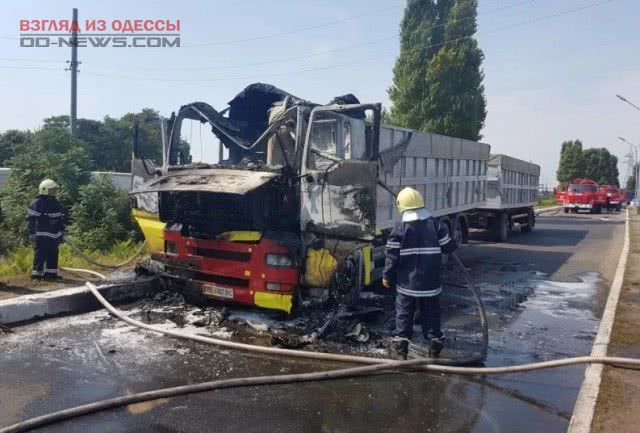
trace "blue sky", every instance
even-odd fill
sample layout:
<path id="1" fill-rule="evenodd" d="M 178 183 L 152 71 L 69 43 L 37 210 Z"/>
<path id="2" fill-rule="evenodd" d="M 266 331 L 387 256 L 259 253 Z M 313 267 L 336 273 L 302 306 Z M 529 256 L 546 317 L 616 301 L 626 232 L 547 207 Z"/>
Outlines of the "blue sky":
<path id="1" fill-rule="evenodd" d="M 79 7 L 80 19 L 179 18 L 182 23 L 182 49 L 89 48 L 80 50 L 79 117 L 100 119 L 106 115 L 117 116 L 151 106 L 165 115 L 185 103 L 200 99 L 220 108 L 239 90 L 253 81 L 268 82 L 314 102 L 326 102 L 336 95 L 352 92 L 363 101 L 389 103 L 386 91 L 392 80 L 392 67 L 398 52 L 397 36 L 404 3 L 398 0 L 298 1 L 273 0 L 152 2 L 148 1 L 71 2 L 64 0 L 7 2 L 0 17 L 0 71 L 3 105 L 0 130 L 38 127 L 45 116 L 69 112 L 69 79 L 64 67 L 70 51 L 62 48 L 30 49 L 17 46 L 18 23 L 20 19 L 69 18 L 72 6 Z M 618 0 L 554 18 L 501 31 L 497 29 L 596 3 L 600 0 L 480 0 L 478 41 L 485 54 L 484 68 L 488 113 L 483 139 L 496 151 L 542 164 L 543 181 L 553 186 L 561 141 L 580 137 L 587 147 L 606 147 L 621 159 L 628 149 L 617 140 L 618 135 L 640 144 L 640 112 L 622 104 L 614 96 L 620 92 L 640 106 L 640 33 L 637 26 L 640 4 L 638 0 Z M 278 37 L 254 38 L 309 27 L 361 15 L 357 19 Z M 319 54 L 298 60 L 256 65 L 249 64 L 308 55 Z M 9 69 L 14 66 L 52 69 Z M 212 44 L 190 48 L 194 44 Z"/>

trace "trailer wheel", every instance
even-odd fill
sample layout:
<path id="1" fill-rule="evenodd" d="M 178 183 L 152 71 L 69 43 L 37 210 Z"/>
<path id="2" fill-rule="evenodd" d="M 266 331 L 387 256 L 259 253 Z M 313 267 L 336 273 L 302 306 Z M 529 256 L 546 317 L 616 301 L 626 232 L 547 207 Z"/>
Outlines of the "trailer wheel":
<path id="1" fill-rule="evenodd" d="M 522 225 L 521 226 L 521 232 L 526 233 L 530 232 L 532 231 L 534 226 L 535 226 L 535 217 L 534 213 L 530 211 L 528 214 L 527 219 L 527 223 Z"/>
<path id="2" fill-rule="evenodd" d="M 495 237 L 498 242 L 504 242 L 508 239 L 509 229 L 509 219 L 507 213 L 501 212 L 494 220 L 494 233 Z"/>

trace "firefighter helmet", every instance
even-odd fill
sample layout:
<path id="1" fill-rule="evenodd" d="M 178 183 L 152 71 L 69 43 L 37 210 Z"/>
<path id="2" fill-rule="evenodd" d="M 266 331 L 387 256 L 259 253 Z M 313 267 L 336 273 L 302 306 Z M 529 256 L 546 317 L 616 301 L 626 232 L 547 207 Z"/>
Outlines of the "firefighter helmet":
<path id="1" fill-rule="evenodd" d="M 422 196 L 418 191 L 410 187 L 406 187 L 401 190 L 397 196 L 396 204 L 399 212 L 401 213 L 408 210 L 413 210 L 425 207 L 424 206 L 424 200 Z"/>
<path id="2" fill-rule="evenodd" d="M 40 183 L 39 188 L 39 194 L 42 195 L 55 195 L 59 187 L 58 184 L 54 181 L 50 179 L 45 179 Z"/>

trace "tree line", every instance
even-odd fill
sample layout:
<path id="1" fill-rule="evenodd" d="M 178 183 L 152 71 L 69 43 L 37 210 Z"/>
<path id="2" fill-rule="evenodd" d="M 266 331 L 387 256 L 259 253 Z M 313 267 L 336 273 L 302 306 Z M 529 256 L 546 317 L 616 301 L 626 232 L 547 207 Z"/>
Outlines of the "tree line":
<path id="1" fill-rule="evenodd" d="M 10 130 L 0 134 L 0 165 L 12 168 L 8 181 L 0 188 L 0 229 L 3 234 L 0 238 L 0 254 L 28 242 L 25 219 L 30 202 L 37 196 L 39 183 L 45 178 L 51 178 L 60 185 L 59 198 L 70 216 L 71 223 L 67 232 L 79 246 L 92 250 L 107 250 L 119 242 L 140 237 L 132 220 L 127 192 L 116 190 L 109 177 L 91 178 L 90 171 L 107 171 L 130 172 L 132 141 L 131 128 L 136 121 L 139 125 L 139 147 L 141 154 L 157 163 L 161 163 L 161 143 L 158 113 L 151 109 L 145 109 L 138 113 L 129 113 L 119 118 L 107 116 L 102 120 L 78 119 L 77 133 L 73 138 L 69 132 L 69 115 L 55 116 L 44 119 L 42 127 L 33 131 L 23 130 Z"/>
<path id="2" fill-rule="evenodd" d="M 601 185 L 606 184 L 615 185 L 619 185 L 618 159 L 605 148 L 595 148 L 583 149 L 583 143 L 577 139 L 563 142 L 560 153 L 560 160 L 557 172 L 557 179 L 561 186 L 565 186 L 571 182 L 574 178 L 589 178 Z"/>
<path id="3" fill-rule="evenodd" d="M 158 112 L 150 108 L 146 108 L 138 113 L 128 113 L 119 118 L 105 115 L 104 120 L 78 119 L 76 134 L 73 140 L 86 148 L 89 160 L 89 171 L 106 171 L 129 172 L 130 168 L 132 148 L 132 138 L 131 129 L 135 121 L 139 123 L 139 147 L 141 154 L 157 163 L 161 162 L 161 142 Z M 9 166 L 12 158 L 18 155 L 20 149 L 28 149 L 29 145 L 48 138 L 51 130 L 60 130 L 69 129 L 69 115 L 61 115 L 45 118 L 41 129 L 35 131 L 23 130 L 8 130 L 0 135 L 0 166 Z"/>

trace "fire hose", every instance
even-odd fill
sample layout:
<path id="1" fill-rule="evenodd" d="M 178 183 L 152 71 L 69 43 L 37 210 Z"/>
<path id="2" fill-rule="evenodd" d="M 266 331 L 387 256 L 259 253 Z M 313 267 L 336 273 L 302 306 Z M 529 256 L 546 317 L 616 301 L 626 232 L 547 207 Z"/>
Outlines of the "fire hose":
<path id="1" fill-rule="evenodd" d="M 469 375 L 495 375 L 535 371 L 545 369 L 596 363 L 630 369 L 640 369 L 640 359 L 604 356 L 600 357 L 586 356 L 500 367 L 478 367 L 462 366 L 464 360 L 468 364 L 475 363 L 486 358 L 488 346 L 488 328 L 484 308 L 478 292 L 466 269 L 455 253 L 454 259 L 461 269 L 478 303 L 483 331 L 483 348 L 479 356 L 471 356 L 466 359 L 435 359 L 425 358 L 402 361 L 388 359 L 305 351 L 258 346 L 194 335 L 186 335 L 179 332 L 159 328 L 130 318 L 112 306 L 99 292 L 94 284 L 87 281 L 86 285 L 99 302 L 112 314 L 121 320 L 139 328 L 171 336 L 224 347 L 266 354 L 273 354 L 331 361 L 350 362 L 370 365 L 307 373 L 225 379 L 155 390 L 103 400 L 62 410 L 37 417 L 0 429 L 0 433 L 18 433 L 81 416 L 142 402 L 215 390 L 253 386 L 276 385 L 338 379 L 369 375 L 376 373 L 414 369 L 446 374 Z M 85 272 L 106 280 L 100 272 L 83 269 L 64 268 L 65 270 L 75 272 Z"/>

